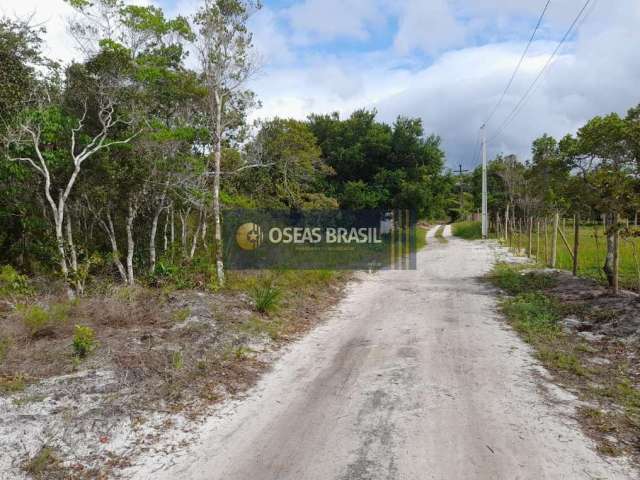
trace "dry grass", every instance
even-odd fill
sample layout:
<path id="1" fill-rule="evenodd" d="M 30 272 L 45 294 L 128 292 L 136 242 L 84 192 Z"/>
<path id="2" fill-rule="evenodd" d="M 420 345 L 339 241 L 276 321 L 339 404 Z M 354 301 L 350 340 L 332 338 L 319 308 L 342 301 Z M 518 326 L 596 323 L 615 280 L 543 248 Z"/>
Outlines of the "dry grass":
<path id="1" fill-rule="evenodd" d="M 247 390 L 268 366 L 261 355 L 261 351 L 272 351 L 311 328 L 322 316 L 324 311 L 340 298 L 343 285 L 350 274 L 325 271 L 230 273 L 227 287 L 215 292 L 150 288 L 106 288 L 101 292 L 72 303 L 52 294 L 24 298 L 25 306 L 0 313 L 2 329 L 0 357 L 0 395 L 10 395 L 17 406 L 39 401 L 33 392 L 23 390 L 43 379 L 85 372 L 111 372 L 107 386 L 102 386 L 78 379 L 72 390 L 65 386 L 65 391 L 75 391 L 79 388 L 96 402 L 91 411 L 99 413 L 107 423 L 124 414 L 128 418 L 142 418 L 153 411 L 178 412 L 194 418 L 204 414 L 210 405 Z M 76 471 L 70 471 L 43 455 L 28 459 L 23 468 L 37 471 L 44 465 L 44 478 L 107 478 L 109 469 L 123 459 L 102 459 L 99 470 L 83 467 Z M 259 312 L 251 293 L 266 281 L 280 292 L 278 309 L 265 313 Z M 77 324 L 95 331 L 95 346 L 85 357 L 79 356 L 73 346 Z M 24 320 L 36 310 L 36 323 Z M 96 413 L 86 420 L 94 422 Z M 74 417 L 74 422 L 82 422 L 82 418 Z"/>

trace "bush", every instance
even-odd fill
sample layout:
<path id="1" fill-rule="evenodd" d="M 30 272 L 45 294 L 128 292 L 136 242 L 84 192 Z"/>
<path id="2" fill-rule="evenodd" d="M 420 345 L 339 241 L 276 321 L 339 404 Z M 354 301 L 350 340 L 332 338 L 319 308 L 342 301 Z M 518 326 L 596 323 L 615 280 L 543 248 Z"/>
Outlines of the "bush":
<path id="1" fill-rule="evenodd" d="M 482 238 L 482 226 L 481 222 L 468 221 L 466 222 L 461 222 L 453 224 L 452 229 L 453 235 L 461 238 L 469 240 L 480 239 Z"/>
<path id="2" fill-rule="evenodd" d="M 23 323 L 31 336 L 35 336 L 51 325 L 51 319 L 49 313 L 43 307 L 36 305 L 32 305 L 25 308 L 22 312 Z"/>
<path id="3" fill-rule="evenodd" d="M 269 313 L 276 310 L 279 305 L 281 294 L 281 290 L 270 281 L 260 286 L 257 286 L 253 289 L 252 294 L 257 311 L 263 313 Z"/>
<path id="4" fill-rule="evenodd" d="M 10 294 L 27 295 L 32 292 L 28 284 L 28 278 L 24 275 L 19 274 L 11 265 L 5 265 L 0 268 L 0 293 L 5 295 Z"/>
<path id="5" fill-rule="evenodd" d="M 83 358 L 97 346 L 94 330 L 90 327 L 86 326 L 76 325 L 74 333 L 73 344 L 74 355 L 78 357 Z"/>

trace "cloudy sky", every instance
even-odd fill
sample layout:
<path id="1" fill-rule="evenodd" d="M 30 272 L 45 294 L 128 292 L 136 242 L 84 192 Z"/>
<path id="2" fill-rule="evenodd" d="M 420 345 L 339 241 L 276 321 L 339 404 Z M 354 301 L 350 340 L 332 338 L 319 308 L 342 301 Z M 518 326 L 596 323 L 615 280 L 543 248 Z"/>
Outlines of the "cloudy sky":
<path id="1" fill-rule="evenodd" d="M 339 111 L 343 117 L 359 107 L 376 108 L 382 120 L 391 122 L 399 115 L 422 117 L 427 132 L 441 135 L 450 166 L 474 167 L 478 129 L 502 94 L 547 0 L 264 0 L 264 8 L 250 20 L 255 42 L 265 64 L 252 86 L 264 104 L 254 117 L 290 116 L 303 119 L 310 113 Z M 545 132 L 556 136 L 575 131 L 588 117 L 613 111 L 622 113 L 640 101 L 640 0 L 591 0 L 584 16 L 516 118 L 489 145 L 489 155 L 512 153 L 528 159 L 531 140 Z M 542 68 L 586 0 L 552 0 L 542 25 L 512 87 L 487 128 L 491 139 Z M 0 12 L 9 15 L 35 14 L 35 20 L 46 23 L 49 54 L 67 61 L 76 54 L 63 26 L 70 12 L 62 0 L 0 0 Z M 197 8 L 198 0 L 133 0 L 137 3 L 152 3 L 162 6 L 170 15 L 191 13 Z"/>

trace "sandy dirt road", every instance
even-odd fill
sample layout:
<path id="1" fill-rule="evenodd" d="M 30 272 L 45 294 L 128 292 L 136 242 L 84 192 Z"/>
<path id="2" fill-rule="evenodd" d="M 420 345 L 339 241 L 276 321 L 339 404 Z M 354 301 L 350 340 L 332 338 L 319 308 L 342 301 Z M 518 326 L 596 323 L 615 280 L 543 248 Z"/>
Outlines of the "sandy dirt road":
<path id="1" fill-rule="evenodd" d="M 538 378 L 544 373 L 532 358 L 527 347 L 501 322 L 495 311 L 495 292 L 476 279 L 489 269 L 496 256 L 494 247 L 451 238 L 447 245 L 434 241 L 418 256 L 418 271 L 387 271 L 365 276 L 350 287 L 349 293 L 331 318 L 289 349 L 246 399 L 228 406 L 204 425 L 202 439 L 167 469 L 152 461 L 138 470 L 136 478 L 207 480 L 229 480 L 484 479 L 608 479 L 637 478 L 622 462 L 601 459 L 571 418 L 576 399 Z"/>

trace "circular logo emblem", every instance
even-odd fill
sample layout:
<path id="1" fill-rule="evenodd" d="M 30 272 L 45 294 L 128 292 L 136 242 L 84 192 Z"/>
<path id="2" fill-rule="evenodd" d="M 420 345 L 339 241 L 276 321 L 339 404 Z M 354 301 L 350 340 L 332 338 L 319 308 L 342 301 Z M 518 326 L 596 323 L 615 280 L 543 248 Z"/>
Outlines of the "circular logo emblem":
<path id="1" fill-rule="evenodd" d="M 254 250 L 259 247 L 263 240 L 263 236 L 262 231 L 259 225 L 252 223 L 247 223 L 238 227 L 236 234 L 236 240 L 239 246 L 244 250 Z"/>

